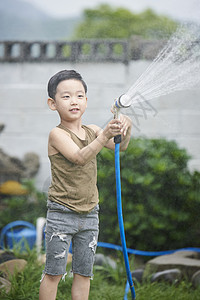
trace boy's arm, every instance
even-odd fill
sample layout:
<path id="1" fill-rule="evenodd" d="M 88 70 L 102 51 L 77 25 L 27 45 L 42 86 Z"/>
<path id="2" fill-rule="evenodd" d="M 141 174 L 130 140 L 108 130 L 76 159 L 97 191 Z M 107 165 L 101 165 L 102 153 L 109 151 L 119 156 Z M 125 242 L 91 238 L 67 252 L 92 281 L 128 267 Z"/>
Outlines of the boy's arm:
<path id="1" fill-rule="evenodd" d="M 120 115 L 120 120 L 122 123 L 123 124 L 121 132 L 120 131 L 121 136 L 120 151 L 124 151 L 127 149 L 131 136 L 132 121 L 131 120 L 128 116 L 122 115 Z M 110 149 L 112 150 L 116 149 L 115 148 L 114 138 L 113 138 L 109 140 L 108 141 L 105 145 L 105 147 Z M 97 137 L 103 132 L 103 129 L 102 129 L 96 125 L 89 125 L 89 127 L 93 129 L 96 133 Z"/>
<path id="2" fill-rule="evenodd" d="M 59 152 L 65 157 L 72 162 L 79 165 L 84 165 L 96 156 L 112 137 L 116 135 L 121 133 L 122 124 L 117 120 L 111 120 L 107 125 L 105 129 L 101 132 L 99 134 L 96 139 L 87 146 L 81 149 L 77 146 L 71 138 L 68 133 L 63 130 L 59 128 L 55 128 L 50 132 L 49 139 L 49 149 L 53 150 L 55 154 Z"/>

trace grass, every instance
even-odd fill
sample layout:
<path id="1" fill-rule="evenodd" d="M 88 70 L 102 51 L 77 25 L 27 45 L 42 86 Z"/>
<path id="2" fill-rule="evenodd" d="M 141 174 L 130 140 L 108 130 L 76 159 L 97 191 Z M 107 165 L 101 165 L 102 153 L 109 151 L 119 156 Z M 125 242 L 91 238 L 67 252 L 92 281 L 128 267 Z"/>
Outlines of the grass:
<path id="1" fill-rule="evenodd" d="M 12 284 L 12 288 L 9 294 L 6 294 L 4 290 L 0 290 L 0 300 L 34 300 L 38 299 L 38 293 L 40 284 L 40 280 L 44 266 L 39 264 L 37 261 L 35 251 L 30 251 L 25 255 L 18 255 L 19 258 L 23 258 L 27 260 L 27 265 L 23 272 L 10 277 L 10 280 Z M 94 278 L 91 282 L 91 287 L 89 300 L 122 300 L 124 296 L 124 292 L 126 281 L 126 276 L 123 264 L 122 257 L 119 257 L 118 262 L 118 266 L 116 270 L 114 270 L 108 267 L 94 267 Z M 182 281 L 175 285 L 170 285 L 166 283 L 152 283 L 148 282 L 144 284 L 137 284 L 135 287 L 137 300 L 162 300 L 200 300 L 200 288 L 195 289 L 186 281 Z M 70 290 L 71 290 L 72 279 L 70 275 L 70 264 L 67 268 L 68 274 L 65 279 L 65 281 L 60 281 L 58 289 L 57 300 L 71 300 Z M 131 293 L 128 294 L 128 299 L 131 299 Z"/>

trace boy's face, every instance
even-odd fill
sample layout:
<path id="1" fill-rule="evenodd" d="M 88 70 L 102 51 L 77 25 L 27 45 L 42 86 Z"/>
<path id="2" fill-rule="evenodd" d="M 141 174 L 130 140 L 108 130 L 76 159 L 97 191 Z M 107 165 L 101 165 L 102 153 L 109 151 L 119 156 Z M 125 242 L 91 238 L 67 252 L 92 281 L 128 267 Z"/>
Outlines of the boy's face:
<path id="1" fill-rule="evenodd" d="M 67 121 L 74 120 L 80 118 L 85 111 L 85 110 L 87 106 L 87 99 L 83 85 L 80 80 L 70 79 L 69 80 L 65 80 L 60 82 L 57 87 L 55 98 L 55 100 L 51 99 L 52 98 L 48 99 L 48 101 L 49 107 L 53 110 L 57 110 L 61 118 Z"/>

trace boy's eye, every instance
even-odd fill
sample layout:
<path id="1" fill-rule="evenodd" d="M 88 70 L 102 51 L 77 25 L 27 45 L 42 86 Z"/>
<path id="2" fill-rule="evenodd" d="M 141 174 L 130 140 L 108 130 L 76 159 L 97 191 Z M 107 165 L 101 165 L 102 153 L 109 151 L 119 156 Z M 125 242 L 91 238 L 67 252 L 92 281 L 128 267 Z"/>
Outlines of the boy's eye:
<path id="1" fill-rule="evenodd" d="M 63 98 L 69 98 L 69 95 L 64 95 Z"/>
<path id="2" fill-rule="evenodd" d="M 83 95 L 78 95 L 79 98 L 83 98 Z"/>

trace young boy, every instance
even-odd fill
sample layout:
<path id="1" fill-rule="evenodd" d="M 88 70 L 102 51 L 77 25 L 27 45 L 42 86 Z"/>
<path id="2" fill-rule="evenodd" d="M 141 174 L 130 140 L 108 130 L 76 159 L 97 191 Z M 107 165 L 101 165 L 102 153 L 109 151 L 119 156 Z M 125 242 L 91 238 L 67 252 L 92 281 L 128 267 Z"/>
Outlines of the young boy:
<path id="1" fill-rule="evenodd" d="M 114 149 L 115 145 L 112 137 L 122 134 L 121 150 L 127 149 L 131 134 L 131 120 L 126 116 L 121 115 L 119 120 L 115 119 L 111 120 L 107 125 L 104 130 L 95 125 L 82 125 L 82 116 L 86 109 L 87 105 L 87 87 L 80 74 L 73 70 L 64 70 L 57 73 L 49 80 L 48 87 L 48 104 L 50 109 L 58 112 L 60 119 L 60 124 L 49 133 L 48 153 L 51 164 L 52 178 L 52 182 L 49 191 L 46 231 L 46 264 L 40 288 L 39 296 L 39 300 L 55 300 L 56 298 L 58 284 L 61 278 L 65 276 L 68 250 L 72 240 L 73 257 L 72 261 L 73 281 L 71 293 L 72 295 L 72 300 L 87 300 L 89 296 L 90 282 L 90 278 L 92 274 L 94 258 L 97 244 L 98 232 L 98 193 L 96 183 L 97 174 L 96 161 L 96 156 L 104 146 L 110 149 Z"/>

